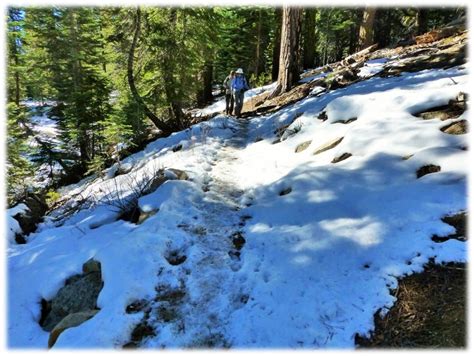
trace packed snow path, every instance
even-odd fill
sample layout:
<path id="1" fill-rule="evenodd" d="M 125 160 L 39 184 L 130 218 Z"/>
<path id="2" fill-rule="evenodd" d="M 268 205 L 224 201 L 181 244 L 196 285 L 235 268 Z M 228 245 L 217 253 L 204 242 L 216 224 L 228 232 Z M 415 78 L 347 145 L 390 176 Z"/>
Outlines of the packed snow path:
<path id="1" fill-rule="evenodd" d="M 230 346 L 224 335 L 224 329 L 230 314 L 247 302 L 249 292 L 244 289 L 234 272 L 238 271 L 241 265 L 240 256 L 245 240 L 241 232 L 245 219 L 240 213 L 242 206 L 240 200 L 244 190 L 239 189 L 237 178 L 239 174 L 238 169 L 243 163 L 239 161 L 236 152 L 244 147 L 247 140 L 247 121 L 233 121 L 232 126 L 233 136 L 224 142 L 221 149 L 215 152 L 209 157 L 210 163 L 204 176 L 202 188 L 205 193 L 204 199 L 196 203 L 193 210 L 200 215 L 195 217 L 199 224 L 178 224 L 178 227 L 194 235 L 193 248 L 199 252 L 198 257 L 189 264 L 183 267 L 181 286 L 186 295 L 179 302 L 178 308 L 172 311 L 178 313 L 174 317 L 174 322 L 166 324 L 159 320 L 156 326 L 159 334 L 156 338 L 151 337 L 141 346 L 150 347 L 226 347 Z M 180 251 L 178 255 L 185 255 L 186 251 Z M 176 265 L 177 270 L 181 267 Z"/>

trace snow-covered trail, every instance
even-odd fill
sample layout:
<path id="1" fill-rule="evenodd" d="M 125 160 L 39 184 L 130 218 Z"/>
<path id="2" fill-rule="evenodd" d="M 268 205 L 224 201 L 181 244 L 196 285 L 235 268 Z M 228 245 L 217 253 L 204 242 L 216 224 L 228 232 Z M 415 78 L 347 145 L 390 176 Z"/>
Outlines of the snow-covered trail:
<path id="1" fill-rule="evenodd" d="M 204 175 L 202 188 L 205 193 L 204 199 L 194 202 L 193 210 L 200 213 L 195 220 L 199 221 L 197 225 L 187 224 L 177 225 L 182 229 L 196 236 L 192 243 L 192 249 L 200 252 L 197 256 L 191 253 L 195 257 L 190 265 L 192 271 L 183 266 L 184 273 L 179 273 L 182 277 L 180 287 L 186 291 L 185 301 L 180 302 L 177 309 L 176 323 L 167 324 L 159 323 L 154 325 L 160 330 L 157 335 L 146 340 L 142 346 L 147 347 L 184 347 L 229 347 L 225 329 L 231 314 L 247 302 L 249 293 L 243 286 L 241 277 L 235 273 L 241 269 L 241 249 L 244 248 L 245 239 L 242 233 L 246 218 L 239 211 L 246 206 L 241 205 L 241 198 L 245 191 L 239 188 L 239 171 L 244 163 L 238 158 L 239 150 L 245 147 L 248 135 L 248 123 L 243 120 L 234 121 L 233 136 L 223 142 L 222 146 L 208 157 L 210 165 Z M 185 251 L 179 252 L 184 255 Z"/>
<path id="2" fill-rule="evenodd" d="M 8 249 L 9 347 L 46 347 L 49 334 L 40 327 L 41 299 L 51 300 L 69 277 L 82 272 L 82 265 L 92 257 L 101 263 L 104 286 L 96 302 L 100 310 L 91 320 L 63 332 L 53 348 L 95 347 L 120 348 L 131 340 L 138 325 L 146 322 L 155 333 L 137 340 L 136 346 L 147 348 L 225 347 L 238 348 L 353 348 L 355 334 L 366 335 L 374 328 L 374 313 L 388 310 L 396 300 L 389 290 L 397 286 L 397 278 L 420 271 L 431 258 L 436 262 L 467 262 L 466 243 L 452 238 L 439 244 L 431 236 L 448 236 L 455 228 L 440 221 L 441 217 L 467 210 L 466 180 L 468 163 L 468 135 L 453 135 L 442 131 L 445 126 L 468 120 L 468 110 L 456 118 L 424 120 L 415 114 L 444 105 L 467 89 L 468 77 L 465 66 L 443 70 L 429 70 L 388 78 L 374 78 L 318 96 L 311 96 L 271 114 L 240 121 L 222 115 L 152 143 L 121 163 L 128 173 L 116 174 L 118 167 L 109 168 L 102 179 L 88 179 L 63 189 L 61 193 L 76 213 L 66 216 L 62 208 L 50 214 L 24 246 L 13 244 Z M 150 172 L 173 169 L 185 170 L 189 180 L 169 179 L 156 190 L 138 199 L 140 210 L 153 213 L 140 224 L 120 220 L 118 212 L 103 202 L 112 188 L 127 195 L 134 188 L 129 183 L 144 180 Z M 145 300 L 151 311 L 126 312 L 135 301 Z M 427 164 L 441 167 L 438 172 L 419 177 L 416 172 Z M 287 126 L 286 135 L 278 137 L 278 129 Z M 79 206 L 81 197 L 94 199 Z M 334 160 L 350 152 L 345 160 Z M 318 119 L 324 110 L 327 120 Z M 338 144 L 320 151 L 336 140 Z"/>

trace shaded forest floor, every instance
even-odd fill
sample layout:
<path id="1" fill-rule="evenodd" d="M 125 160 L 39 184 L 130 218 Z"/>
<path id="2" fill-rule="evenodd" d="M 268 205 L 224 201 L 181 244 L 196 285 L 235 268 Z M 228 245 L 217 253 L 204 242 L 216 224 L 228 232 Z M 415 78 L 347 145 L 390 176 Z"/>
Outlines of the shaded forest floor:
<path id="1" fill-rule="evenodd" d="M 359 348 L 466 348 L 466 310 L 467 264 L 453 263 L 442 265 L 436 265 L 430 262 L 423 272 L 414 274 L 399 280 L 399 286 L 393 293 L 397 301 L 384 318 L 377 314 L 375 318 L 375 330 L 370 339 L 359 337 L 355 338 Z"/>

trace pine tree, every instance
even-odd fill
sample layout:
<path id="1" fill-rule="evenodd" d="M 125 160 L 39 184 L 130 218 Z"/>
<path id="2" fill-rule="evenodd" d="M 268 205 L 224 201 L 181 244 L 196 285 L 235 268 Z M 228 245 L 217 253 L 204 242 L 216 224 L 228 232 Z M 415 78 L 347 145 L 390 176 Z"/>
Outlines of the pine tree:
<path id="1" fill-rule="evenodd" d="M 316 21 L 315 23 L 316 9 L 314 8 L 306 8 L 304 11 L 303 32 L 302 36 L 303 44 L 303 69 L 313 68 L 315 64 L 316 39 L 315 34 L 315 29 Z"/>
<path id="2" fill-rule="evenodd" d="M 281 42 L 279 66 L 279 72 L 277 86 L 270 96 L 273 97 L 290 90 L 293 85 L 299 80 L 299 70 L 298 66 L 299 60 L 299 45 L 301 26 L 301 16 L 302 12 L 301 8 L 291 7 L 284 7 L 283 12 Z"/>
<path id="3" fill-rule="evenodd" d="M 27 117 L 25 107 L 18 106 L 15 102 L 10 102 L 7 106 L 7 162 L 6 166 L 7 170 L 7 194 L 9 206 L 19 200 L 24 194 L 31 182 L 31 178 L 33 171 L 33 165 L 28 161 L 27 157 L 30 152 L 27 143 L 27 135 L 21 123 L 27 121 Z"/>
<path id="4" fill-rule="evenodd" d="M 376 14 L 376 9 L 372 7 L 367 7 L 364 11 L 362 22 L 360 26 L 359 37 L 359 49 L 363 49 L 373 44 L 374 39 L 374 35 L 373 31 L 375 18 Z"/>
<path id="5" fill-rule="evenodd" d="M 8 56 L 8 78 L 7 83 L 8 101 L 14 101 L 18 107 L 20 104 L 20 99 L 22 95 L 22 82 L 21 84 L 24 68 L 24 52 L 22 48 L 24 39 L 23 20 L 23 10 L 19 8 L 8 8 Z"/>

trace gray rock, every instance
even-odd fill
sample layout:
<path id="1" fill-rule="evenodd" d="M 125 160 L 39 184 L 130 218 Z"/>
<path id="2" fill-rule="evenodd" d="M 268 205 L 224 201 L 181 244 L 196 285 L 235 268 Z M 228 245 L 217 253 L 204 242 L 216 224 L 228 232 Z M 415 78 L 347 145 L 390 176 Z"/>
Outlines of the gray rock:
<path id="1" fill-rule="evenodd" d="M 347 159 L 351 157 L 353 155 L 350 153 L 346 153 L 348 152 L 344 153 L 334 158 L 331 162 L 332 163 L 337 163 Z"/>
<path id="2" fill-rule="evenodd" d="M 164 183 L 168 179 L 162 174 L 160 174 L 155 177 L 149 182 L 147 187 L 143 193 L 143 195 L 146 195 L 153 192 Z"/>
<path id="3" fill-rule="evenodd" d="M 173 168 L 169 168 L 169 170 L 173 172 L 176 176 L 178 180 L 188 180 L 189 178 L 188 174 L 184 171 L 177 169 Z"/>
<path id="4" fill-rule="evenodd" d="M 298 145 L 295 150 L 295 153 L 298 153 L 303 151 L 309 147 L 312 141 L 310 140 L 308 141 L 306 141 Z"/>
<path id="5" fill-rule="evenodd" d="M 47 205 L 43 198 L 38 195 L 33 193 L 29 193 L 27 197 L 22 202 L 28 207 L 28 211 L 24 213 L 19 213 L 13 217 L 18 221 L 24 235 L 28 235 L 30 233 L 35 231 L 38 223 L 42 221 L 44 215 L 48 209 Z"/>
<path id="6" fill-rule="evenodd" d="M 49 338 L 48 343 L 48 347 L 51 348 L 56 342 L 61 333 L 65 330 L 69 328 L 75 327 L 81 324 L 95 316 L 99 310 L 86 310 L 88 311 L 76 312 L 78 313 L 69 314 L 58 323 L 51 332 Z"/>
<path id="7" fill-rule="evenodd" d="M 46 318 L 43 325 L 43 329 L 50 332 L 60 321 L 68 315 L 84 311 L 96 309 L 96 301 L 103 284 L 100 272 L 91 272 L 78 278 L 70 278 L 68 284 L 61 288 L 51 302 L 51 310 L 49 314 Z"/>

